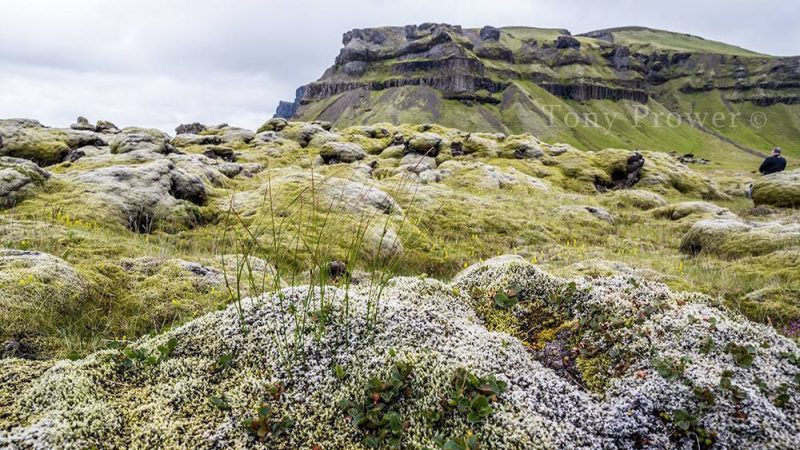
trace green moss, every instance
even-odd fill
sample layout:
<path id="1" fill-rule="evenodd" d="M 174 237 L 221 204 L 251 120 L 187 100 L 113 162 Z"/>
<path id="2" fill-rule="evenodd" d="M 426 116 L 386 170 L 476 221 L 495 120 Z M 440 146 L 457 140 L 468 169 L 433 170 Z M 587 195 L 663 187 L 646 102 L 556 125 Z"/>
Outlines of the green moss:
<path id="1" fill-rule="evenodd" d="M 484 321 L 486 326 L 489 330 L 501 332 L 518 337 L 524 335 L 524 330 L 522 330 L 522 323 L 511 310 L 498 308 L 493 301 L 485 301 L 478 304 L 475 309 L 478 314 Z"/>
<path id="2" fill-rule="evenodd" d="M 60 163 L 66 157 L 70 150 L 69 146 L 65 142 L 56 140 L 44 140 L 32 136 L 29 140 L 15 141 L 7 144 L 0 149 L 0 156 L 8 156 L 31 160 L 41 166 L 48 166 Z"/>
<path id="3" fill-rule="evenodd" d="M 611 377 L 609 375 L 611 367 L 611 359 L 606 355 L 591 357 L 592 358 L 576 357 L 576 366 L 581 374 L 582 380 L 586 388 L 590 391 L 599 394 L 604 394 Z"/>
<path id="4" fill-rule="evenodd" d="M 734 305 L 748 317 L 758 321 L 771 323 L 778 327 L 787 325 L 791 322 L 800 320 L 800 289 L 790 286 L 772 285 L 752 292 L 734 301 Z"/>

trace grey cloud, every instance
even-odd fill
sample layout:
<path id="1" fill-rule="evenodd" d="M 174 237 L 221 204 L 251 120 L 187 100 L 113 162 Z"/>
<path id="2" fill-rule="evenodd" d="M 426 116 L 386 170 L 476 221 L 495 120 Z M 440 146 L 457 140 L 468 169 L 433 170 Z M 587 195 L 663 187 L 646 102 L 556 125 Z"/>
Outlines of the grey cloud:
<path id="1" fill-rule="evenodd" d="M 648 0 L 605 2 L 582 0 L 569 2 L 552 0 L 464 1 L 378 0 L 368 1 L 142 0 L 3 0 L 0 4 L 0 117 L 31 116 L 49 124 L 65 126 L 79 114 L 116 121 L 122 125 L 138 124 L 170 129 L 181 121 L 229 122 L 254 128 L 271 115 L 278 100 L 292 98 L 295 88 L 319 77 L 338 52 L 342 33 L 352 28 L 427 22 L 446 22 L 470 27 L 516 25 L 567 28 L 575 32 L 622 25 L 640 25 L 685 32 L 767 53 L 785 55 L 800 53 L 800 31 L 792 23 L 800 14 L 798 2 L 771 0 L 743 3 L 715 0 L 703 2 L 683 0 L 669 2 Z"/>

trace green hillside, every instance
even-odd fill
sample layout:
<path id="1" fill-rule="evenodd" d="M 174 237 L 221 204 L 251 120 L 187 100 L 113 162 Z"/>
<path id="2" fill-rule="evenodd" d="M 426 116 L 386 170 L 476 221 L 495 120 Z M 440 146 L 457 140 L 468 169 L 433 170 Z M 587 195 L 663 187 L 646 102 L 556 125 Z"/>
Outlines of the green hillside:
<path id="1" fill-rule="evenodd" d="M 622 27 L 596 31 L 586 34 L 609 34 L 613 39 L 614 43 L 627 46 L 640 53 L 649 53 L 657 51 L 672 51 L 747 56 L 766 56 L 759 53 L 728 44 L 706 39 L 688 34 L 648 28 L 631 26 L 632 27 Z"/>

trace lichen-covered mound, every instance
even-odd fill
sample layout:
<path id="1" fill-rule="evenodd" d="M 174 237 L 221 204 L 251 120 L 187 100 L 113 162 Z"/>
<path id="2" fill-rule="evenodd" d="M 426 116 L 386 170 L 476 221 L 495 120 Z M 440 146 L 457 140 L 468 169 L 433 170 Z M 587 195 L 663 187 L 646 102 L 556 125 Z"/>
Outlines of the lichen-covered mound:
<path id="1" fill-rule="evenodd" d="M 796 208 L 800 206 L 800 170 L 781 172 L 765 176 L 756 180 L 753 184 L 752 195 L 753 200 L 756 205 L 768 205 L 780 207 Z"/>
<path id="2" fill-rule="evenodd" d="M 518 258 L 504 257 L 468 268 L 450 285 L 414 277 L 392 280 L 376 307 L 368 286 L 348 293 L 329 288 L 324 294 L 303 288 L 286 289 L 276 296 L 244 302 L 241 318 L 235 307 L 203 317 L 163 335 L 94 354 L 82 360 L 47 364 L 18 360 L 0 360 L 0 448 L 246 448 L 261 442 L 268 448 L 362 448 L 366 445 L 435 449 L 447 441 L 480 442 L 484 448 L 581 448 L 688 447 L 713 444 L 722 448 L 792 448 L 800 445 L 800 414 L 797 396 L 797 346 L 765 326 L 752 324 L 697 295 L 673 294 L 661 285 L 639 283 L 627 277 L 574 283 L 554 278 Z M 487 299 L 505 312 L 523 319 L 536 312 L 548 322 L 565 320 L 584 359 L 603 358 L 608 364 L 596 366 L 605 381 L 601 394 L 591 393 L 580 380 L 554 368 L 512 335 L 490 331 L 477 312 Z"/>

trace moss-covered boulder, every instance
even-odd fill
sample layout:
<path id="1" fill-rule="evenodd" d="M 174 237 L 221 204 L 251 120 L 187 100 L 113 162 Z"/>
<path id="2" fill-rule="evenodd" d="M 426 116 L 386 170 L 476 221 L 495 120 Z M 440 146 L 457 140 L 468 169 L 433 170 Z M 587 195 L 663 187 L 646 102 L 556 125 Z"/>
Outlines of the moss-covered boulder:
<path id="1" fill-rule="evenodd" d="M 38 336 L 52 335 L 70 326 L 70 319 L 80 312 L 82 296 L 86 285 L 72 266 L 58 257 L 41 252 L 4 249 L 0 249 L 0 327 L 0 341 L 11 339 L 18 339 L 24 336 L 33 336 L 34 342 Z"/>
<path id="2" fill-rule="evenodd" d="M 243 145 L 248 144 L 255 139 L 255 133 L 249 130 L 242 128 L 226 125 L 222 126 L 213 126 L 200 133 L 202 134 L 215 135 L 221 140 L 223 144 L 230 145 Z"/>
<path id="3" fill-rule="evenodd" d="M 326 142 L 322 147 L 319 153 L 323 160 L 326 164 L 347 163 L 355 162 L 366 158 L 367 154 L 360 145 L 353 143 L 331 142 Z"/>
<path id="4" fill-rule="evenodd" d="M 23 159 L 7 157 L 0 157 L 0 209 L 11 207 L 15 205 L 34 190 L 37 186 L 41 186 L 50 176 L 49 172 L 42 169 L 34 163 Z"/>
<path id="5" fill-rule="evenodd" d="M 756 205 L 767 205 L 779 207 L 796 208 L 800 207 L 800 170 L 793 170 L 767 175 L 757 179 L 752 186 L 752 199 Z"/>
<path id="6" fill-rule="evenodd" d="M 260 127 L 258 128 L 257 133 L 260 133 L 269 131 L 273 131 L 277 132 L 280 131 L 288 125 L 288 121 L 283 118 L 272 118 L 266 122 Z"/>
<path id="7" fill-rule="evenodd" d="M 497 157 L 500 153 L 500 144 L 494 135 L 486 133 L 471 133 L 463 141 L 461 148 L 461 152 L 465 155 L 471 155 L 475 157 L 492 158 Z"/>
<path id="8" fill-rule="evenodd" d="M 6 119 L 0 121 L 0 156 L 8 156 L 30 160 L 41 166 L 47 166 L 57 164 L 65 160 L 71 149 L 92 145 L 105 146 L 105 140 L 97 133 L 67 129 L 58 129 L 45 127 L 35 120 L 23 119 Z"/>
<path id="9" fill-rule="evenodd" d="M 326 130 L 320 126 L 310 123 L 290 122 L 277 133 L 280 137 L 298 142 L 302 148 L 308 147 L 313 140 L 316 139 L 316 146 L 320 146 L 325 142 L 338 139 L 338 134 Z M 269 131 L 263 130 L 259 129 L 259 131 Z"/>
<path id="10" fill-rule="evenodd" d="M 471 266 L 455 278 L 452 285 L 473 305 L 489 326 L 503 328 L 528 343 L 541 363 L 563 377 L 600 395 L 609 418 L 617 415 L 619 422 L 612 422 L 613 435 L 639 436 L 657 447 L 695 446 L 698 441 L 707 446 L 794 446 L 796 437 L 783 434 L 787 427 L 794 429 L 799 422 L 789 417 L 800 414 L 796 388 L 798 372 L 797 345 L 768 327 L 751 323 L 738 314 L 727 310 L 710 298 L 698 294 L 674 293 L 631 272 L 609 278 L 580 279 L 569 281 L 550 276 L 518 257 L 505 256 Z M 746 416 L 734 415 L 746 407 Z M 762 428 L 767 422 L 772 427 L 769 431 Z M 755 434 L 744 430 L 763 430 Z M 637 424 L 627 429 L 630 420 Z"/>
<path id="11" fill-rule="evenodd" d="M 128 127 L 123 129 L 120 133 L 114 135 L 110 140 L 110 148 L 112 153 L 117 154 L 122 154 L 137 150 L 166 154 L 171 151 L 170 137 L 165 133 L 156 129 L 133 127 Z"/>
<path id="12" fill-rule="evenodd" d="M 626 189 L 622 190 L 613 191 L 604 196 L 602 201 L 606 204 L 624 207 L 630 207 L 647 211 L 666 205 L 667 201 L 660 195 L 650 191 L 635 189 Z"/>
<path id="13" fill-rule="evenodd" d="M 422 154 L 433 157 L 436 157 L 444 145 L 445 143 L 442 137 L 437 134 L 430 132 L 426 132 L 413 135 L 406 142 L 406 152 Z"/>
<path id="14" fill-rule="evenodd" d="M 171 162 L 180 170 L 186 173 L 201 178 L 205 184 L 220 187 L 227 186 L 231 179 L 238 177 L 246 178 L 250 178 L 264 169 L 262 165 L 258 163 L 245 163 L 231 162 L 215 158 L 210 158 L 204 155 L 194 154 L 170 154 L 166 158 Z"/>
<path id="15" fill-rule="evenodd" d="M 133 231 L 147 234 L 160 226 L 166 229 L 192 227 L 200 220 L 198 207 L 206 203 L 207 195 L 204 184 L 199 177 L 186 173 L 167 160 L 160 159 L 152 162 L 135 166 L 114 166 L 78 173 L 67 180 L 65 188 L 71 189 L 73 193 L 60 201 L 64 211 L 76 217 L 84 217 L 87 221 L 98 222 L 103 225 L 118 223 Z"/>
<path id="16" fill-rule="evenodd" d="M 735 219 L 707 219 L 696 222 L 683 237 L 680 246 L 681 251 L 691 254 L 697 254 L 702 252 L 731 257 L 747 255 L 763 255 L 779 250 L 800 247 L 800 225 L 796 224 L 766 223 L 748 223 Z"/>
<path id="17" fill-rule="evenodd" d="M 438 166 L 442 170 L 447 170 L 450 174 L 447 178 L 449 184 L 455 187 L 477 190 L 490 190 L 513 189 L 517 188 L 525 190 L 540 191 L 549 191 L 548 183 L 524 173 L 513 167 L 499 167 L 476 161 L 448 160 Z"/>
<path id="18" fill-rule="evenodd" d="M 712 180 L 692 170 L 667 154 L 659 152 L 646 152 L 635 153 L 627 150 L 615 149 L 607 149 L 595 152 L 586 152 L 565 147 L 562 152 L 547 156 L 542 159 L 545 165 L 555 168 L 562 173 L 561 184 L 570 190 L 586 193 L 632 187 L 648 189 L 662 194 L 675 193 L 708 199 L 724 198 L 724 196 Z M 644 165 L 633 164 L 640 158 L 644 159 Z"/>
<path id="19" fill-rule="evenodd" d="M 524 159 L 539 159 L 544 156 L 543 143 L 527 133 L 522 135 L 517 135 L 509 136 L 503 140 L 500 146 L 499 156 L 507 158 Z"/>
<path id="20" fill-rule="evenodd" d="M 688 202 L 683 202 L 667 205 L 652 210 L 653 217 L 677 221 L 689 218 L 689 220 L 695 221 L 703 218 L 710 219 L 729 219 L 734 220 L 738 217 L 728 209 L 716 205 L 712 203 L 701 201 L 692 201 Z"/>

